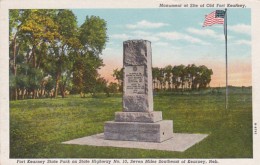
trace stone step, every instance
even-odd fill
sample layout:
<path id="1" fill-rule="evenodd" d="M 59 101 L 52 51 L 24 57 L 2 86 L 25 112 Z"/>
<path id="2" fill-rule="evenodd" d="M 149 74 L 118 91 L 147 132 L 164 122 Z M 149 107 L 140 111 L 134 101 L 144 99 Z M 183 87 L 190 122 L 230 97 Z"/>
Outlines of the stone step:
<path id="1" fill-rule="evenodd" d="M 131 122 L 119 122 L 111 121 L 105 122 L 104 131 L 104 138 L 108 140 L 114 140 L 135 141 L 156 142 L 161 142 L 166 140 L 172 138 L 173 134 L 173 121 L 171 120 L 164 120 L 153 123 L 149 123 Z"/>

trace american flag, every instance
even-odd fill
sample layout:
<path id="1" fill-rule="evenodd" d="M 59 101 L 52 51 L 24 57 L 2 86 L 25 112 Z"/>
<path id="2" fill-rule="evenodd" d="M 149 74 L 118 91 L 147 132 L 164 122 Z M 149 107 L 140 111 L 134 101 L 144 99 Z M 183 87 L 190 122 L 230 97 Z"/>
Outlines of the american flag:
<path id="1" fill-rule="evenodd" d="M 223 10 L 216 10 L 205 16 L 205 20 L 203 26 L 203 27 L 208 26 L 210 26 L 214 24 L 224 24 L 225 18 L 225 11 Z"/>

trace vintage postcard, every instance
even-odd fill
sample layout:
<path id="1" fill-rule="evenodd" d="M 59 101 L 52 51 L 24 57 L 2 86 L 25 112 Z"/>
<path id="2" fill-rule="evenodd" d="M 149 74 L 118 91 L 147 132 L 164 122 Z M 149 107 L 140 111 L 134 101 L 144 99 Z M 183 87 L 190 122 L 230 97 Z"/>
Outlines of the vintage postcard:
<path id="1" fill-rule="evenodd" d="M 256 165 L 259 161 L 259 102 L 259 53 L 260 5 L 258 0 L 225 1 L 150 0 L 134 1 L 120 0 L 106 0 L 102 1 L 80 0 L 44 1 L 34 0 L 0 0 L 0 29 L 1 35 L 0 72 L 1 94 L 0 99 L 1 113 L 0 126 L 1 134 L 0 165 L 47 164 L 249 164 Z"/>

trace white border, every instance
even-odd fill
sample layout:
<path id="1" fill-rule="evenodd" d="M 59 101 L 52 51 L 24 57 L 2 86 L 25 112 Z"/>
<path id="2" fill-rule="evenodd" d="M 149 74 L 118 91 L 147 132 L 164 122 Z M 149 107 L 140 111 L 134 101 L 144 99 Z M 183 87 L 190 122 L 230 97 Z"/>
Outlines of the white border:
<path id="1" fill-rule="evenodd" d="M 9 98 L 8 57 L 8 40 L 9 36 L 8 29 L 8 9 L 33 8 L 44 8 L 42 9 L 51 8 L 158 8 L 160 3 L 171 4 L 175 4 L 180 3 L 184 4 L 189 3 L 198 4 L 205 3 L 203 4 L 214 3 L 233 3 L 246 4 L 247 8 L 251 8 L 252 24 L 251 23 L 252 37 L 252 66 L 253 106 L 253 123 L 257 123 L 259 128 L 260 120 L 260 95 L 259 97 L 260 88 L 259 84 L 260 80 L 259 74 L 260 68 L 260 48 L 259 44 L 260 40 L 260 0 L 243 0 L 245 1 L 237 0 L 199 0 L 195 2 L 191 0 L 134 0 L 85 0 L 0 0 L 0 71 L 0 136 L 0 164 L 2 165 L 17 164 L 15 159 L 9 159 Z M 260 163 L 260 147 L 259 130 L 257 135 L 253 135 L 253 159 L 216 159 L 220 162 L 217 164 L 249 164 L 251 165 Z"/>

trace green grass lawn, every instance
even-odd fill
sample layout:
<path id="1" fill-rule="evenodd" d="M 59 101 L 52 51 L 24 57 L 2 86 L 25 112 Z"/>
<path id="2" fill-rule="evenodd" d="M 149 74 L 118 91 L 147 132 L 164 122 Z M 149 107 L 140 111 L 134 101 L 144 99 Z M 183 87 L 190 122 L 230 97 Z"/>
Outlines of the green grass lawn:
<path id="1" fill-rule="evenodd" d="M 175 133 L 197 133 L 210 134 L 207 138 L 193 146 L 184 152 L 176 152 L 136 149 L 131 149 L 107 147 L 82 146 L 61 144 L 61 142 L 99 133 L 103 132 L 104 121 L 113 120 L 115 111 L 122 111 L 122 96 L 90 98 L 80 98 L 76 96 L 71 96 L 67 98 L 10 101 L 10 158 L 252 158 L 253 154 L 252 125 L 252 93 L 232 93 L 229 100 L 229 110 L 225 110 L 225 98 L 223 94 L 185 95 L 175 94 L 157 93 L 154 97 L 154 111 L 163 111 L 163 119 L 173 120 Z"/>

